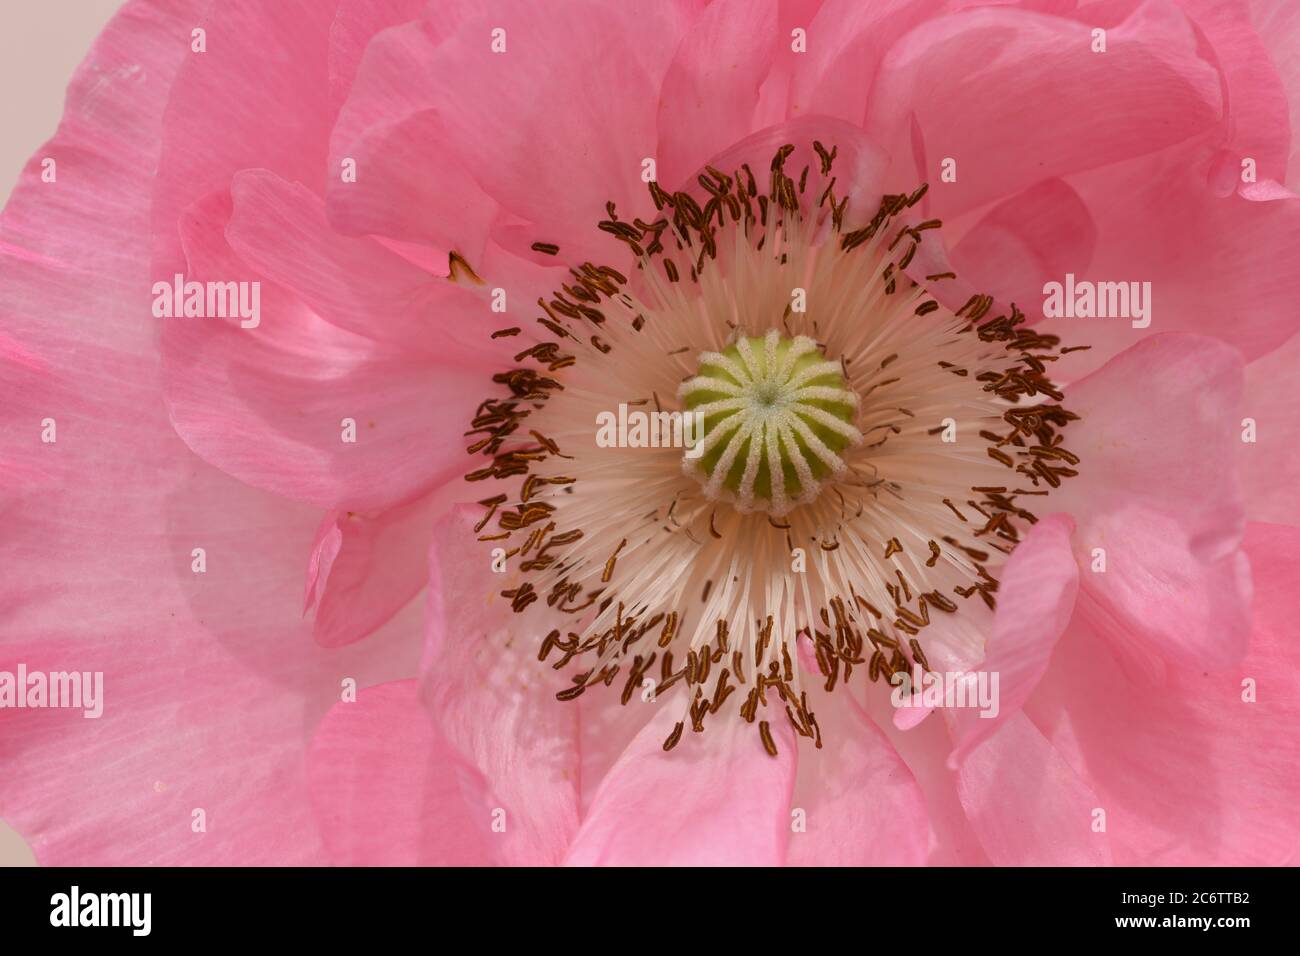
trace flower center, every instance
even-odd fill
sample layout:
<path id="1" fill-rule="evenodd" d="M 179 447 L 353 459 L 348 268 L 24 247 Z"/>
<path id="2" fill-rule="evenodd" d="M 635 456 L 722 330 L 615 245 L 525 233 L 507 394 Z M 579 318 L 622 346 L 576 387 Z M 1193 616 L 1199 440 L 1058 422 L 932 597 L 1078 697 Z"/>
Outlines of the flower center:
<path id="1" fill-rule="evenodd" d="M 823 357 L 814 340 L 806 336 L 788 337 L 770 329 L 765 336 L 743 336 L 721 352 L 700 353 L 697 374 L 678 389 L 687 410 L 704 415 L 703 453 L 683 457 L 683 470 L 700 481 L 708 498 L 733 502 L 741 512 L 769 511 L 778 517 L 816 497 L 824 480 L 846 471 L 840 453 L 863 438 L 853 423 L 859 399 L 847 386 L 840 365 Z"/>
<path id="2" fill-rule="evenodd" d="M 699 190 L 673 192 L 648 184 L 655 212 L 629 217 L 610 204 L 599 228 L 627 247 L 613 265 L 574 264 L 553 294 L 537 300 L 536 325 L 498 329 L 492 337 L 530 336 L 471 420 L 469 453 L 488 458 L 465 477 L 487 488 L 475 533 L 493 549 L 501 596 L 538 623 L 539 659 L 572 676 L 556 698 L 571 701 L 599 685 L 621 684 L 621 702 L 670 699 L 681 716 L 664 749 L 722 717 L 753 723 L 769 753 L 777 752 L 769 721 L 787 719 L 796 733 L 822 746 L 808 683 L 833 691 L 855 674 L 890 683 L 915 667 L 966 670 L 980 660 L 996 604 L 1001 564 L 1080 460 L 1064 446 L 1064 431 L 1076 417 L 1047 373 L 1063 349 L 1055 336 L 1035 333 L 1015 307 L 997 314 L 992 297 L 975 294 L 953 311 L 931 290 L 956 279 L 952 272 L 917 269 L 923 239 L 942 224 L 920 213 L 926 190 L 884 195 L 850 226 L 848 194 L 832 170 L 838 151 L 816 143 L 780 146 L 771 160 L 764 189 L 741 152 L 698 176 Z M 699 415 L 705 437 L 692 446 L 599 441 L 596 426 L 617 410 L 635 410 L 639 418 Z M 533 250 L 557 256 L 556 244 L 539 240 Z"/>

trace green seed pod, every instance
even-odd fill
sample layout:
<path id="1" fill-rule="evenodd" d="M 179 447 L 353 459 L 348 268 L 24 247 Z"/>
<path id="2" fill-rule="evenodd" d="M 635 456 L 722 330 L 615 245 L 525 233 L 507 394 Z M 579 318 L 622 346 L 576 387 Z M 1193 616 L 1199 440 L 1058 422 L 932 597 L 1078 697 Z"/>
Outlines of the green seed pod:
<path id="1" fill-rule="evenodd" d="M 824 358 L 813 340 L 805 336 L 788 338 L 771 329 L 764 337 L 742 337 L 721 353 L 707 352 L 699 356 L 697 374 L 679 389 L 686 410 L 704 415 L 703 453 L 684 459 L 684 470 L 702 483 L 708 496 L 733 503 L 742 511 L 767 511 L 779 515 L 816 497 L 822 482 L 845 469 L 840 453 L 862 439 L 854 423 L 859 397 L 848 388 L 839 364 Z"/>

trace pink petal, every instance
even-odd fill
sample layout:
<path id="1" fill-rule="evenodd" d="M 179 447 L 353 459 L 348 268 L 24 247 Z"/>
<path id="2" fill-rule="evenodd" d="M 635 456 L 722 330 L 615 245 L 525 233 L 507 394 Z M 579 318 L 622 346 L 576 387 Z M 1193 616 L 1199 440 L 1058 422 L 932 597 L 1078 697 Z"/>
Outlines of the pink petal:
<path id="1" fill-rule="evenodd" d="M 974 708 L 954 709 L 949 715 L 953 721 L 956 746 L 950 760 L 954 766 L 1018 712 L 1048 667 L 1054 645 L 1070 621 L 1078 588 L 1079 570 L 1070 546 L 1074 523 L 1068 515 L 1054 514 L 1041 518 L 1017 546 L 1001 572 L 995 623 L 980 671 L 998 677 L 997 712 L 988 715 Z"/>
<path id="2" fill-rule="evenodd" d="M 673 696 L 659 700 L 654 717 L 642 729 L 599 786 L 565 862 L 571 865 L 662 866 L 735 866 L 778 865 L 784 858 L 791 828 L 790 803 L 797 761 L 795 736 L 782 716 L 770 726 L 779 755 L 773 759 L 765 751 L 756 728 L 737 719 L 716 719 L 704 733 L 694 734 L 687 728 L 679 744 L 669 753 L 662 746 L 678 720 L 684 717 L 682 700 Z"/>
<path id="3" fill-rule="evenodd" d="M 229 201 L 218 193 L 190 211 L 181 224 L 190 279 L 261 282 L 261 323 L 255 328 L 240 328 L 238 322 L 215 319 L 161 319 L 166 370 L 165 388 L 172 421 L 190 447 L 214 464 L 250 484 L 329 509 L 377 510 L 412 499 L 463 471 L 457 450 L 464 447 L 462 434 L 487 374 L 471 365 L 435 373 L 433 364 L 400 353 L 377 351 L 375 344 L 322 321 L 280 286 L 264 279 L 235 256 L 222 237 L 230 211 Z M 344 419 L 355 421 L 356 442 L 344 442 Z"/>
<path id="4" fill-rule="evenodd" d="M 1273 2 L 1269 0 L 1253 0 L 1250 4 L 1252 19 L 1285 92 L 1289 115 L 1289 128 L 1292 132 L 1284 181 L 1294 191 L 1300 188 L 1300 138 L 1294 132 L 1300 129 L 1300 9 L 1292 5 Z"/>
<path id="5" fill-rule="evenodd" d="M 893 709 L 889 694 L 867 692 L 865 703 L 873 722 L 885 735 L 916 781 L 922 792 L 927 816 L 927 864 L 934 866 L 988 866 L 990 860 L 959 798 L 956 774 L 945 759 L 953 746 L 949 732 L 942 719 L 928 719 L 907 730 L 899 729 L 890 718 L 904 711 Z"/>
<path id="6" fill-rule="evenodd" d="M 308 609 L 315 609 L 314 636 L 326 648 L 358 641 L 386 623 L 422 589 L 427 581 L 427 552 L 434 519 L 443 503 L 438 495 L 430 494 L 412 503 L 374 515 L 351 512 L 329 512 L 322 521 L 308 569 Z"/>
<path id="7" fill-rule="evenodd" d="M 882 60 L 898 38 L 947 7 L 942 0 L 884 0 L 866 4 L 851 0 L 826 0 L 812 18 L 797 24 L 807 31 L 807 51 L 795 57 L 789 96 L 789 116 L 826 115 L 859 125 L 864 122 Z"/>
<path id="8" fill-rule="evenodd" d="M 344 676 L 365 684 L 415 663 L 388 632 L 366 645 L 371 654 L 318 650 L 297 618 L 293 597 L 311 530 L 311 514 L 234 483 L 168 442 L 158 445 L 150 438 L 102 457 L 94 453 L 94 422 L 81 419 L 84 448 L 69 428 L 66 462 L 84 474 L 94 470 L 107 484 L 78 491 L 76 482 L 6 540 L 6 560 L 27 568 L 26 582 L 6 590 L 6 639 L 0 647 L 0 670 L 103 672 L 103 716 L 86 720 L 78 710 L 0 710 L 0 762 L 6 783 L 0 794 L 0 815 L 23 834 L 44 864 L 287 864 L 323 862 L 322 846 L 307 803 L 304 729 L 338 696 Z M 146 462 L 151 478 L 147 491 L 124 495 L 125 476 Z M 194 573 L 194 547 L 204 548 L 204 571 Z M 207 830 L 194 830 L 196 809 L 202 811 Z"/>
<path id="9" fill-rule="evenodd" d="M 335 113 L 330 103 L 329 38 L 339 0 L 287 0 L 281 4 L 241 3 L 210 5 L 203 16 L 192 16 L 178 35 L 186 55 L 170 90 L 153 198 L 155 270 L 166 277 L 183 264 L 175 225 L 185 209 L 201 197 L 227 189 L 234 174 L 244 168 L 261 168 L 320 193 L 323 189 L 328 138 Z M 187 39 L 194 25 L 206 30 L 207 48 L 203 54 L 190 54 Z"/>
<path id="10" fill-rule="evenodd" d="M 388 28 L 418 19 L 426 6 L 425 0 L 340 0 L 330 29 L 329 66 L 331 96 L 334 106 L 339 106 L 350 92 L 363 58 L 379 33 Z"/>
<path id="11" fill-rule="evenodd" d="M 997 866 L 1110 865 L 1111 851 L 1106 832 L 1093 832 L 1093 811 L 1103 805 L 1085 777 L 1075 771 L 1025 715 L 1018 712 L 959 762 L 958 789 L 963 806 L 986 851 Z"/>
<path id="12" fill-rule="evenodd" d="M 600 785 L 637 736 L 658 710 L 657 699 L 646 699 L 641 692 L 634 695 L 624 706 L 619 693 L 598 688 L 579 697 L 576 702 L 581 733 L 580 806 L 590 808 Z"/>
<path id="13" fill-rule="evenodd" d="M 1296 335 L 1278 349 L 1246 366 L 1242 432 L 1247 428 L 1244 417 L 1254 420 L 1255 442 L 1241 444 L 1242 488 L 1247 519 L 1300 526 L 1300 461 L 1300 417 L 1296 413 L 1295 389 L 1289 385 L 1300 365 L 1300 335 Z"/>
<path id="14" fill-rule="evenodd" d="M 337 512 L 327 512 L 318 528 L 309 559 L 304 598 L 304 615 L 314 607 L 326 584 L 334 562 L 342 547 L 343 531 L 339 524 Z"/>
<path id="15" fill-rule="evenodd" d="M 386 17 L 394 27 L 368 39 L 366 50 L 339 54 L 341 73 L 351 68 L 356 75 L 331 135 L 326 204 L 330 223 L 348 235 L 377 234 L 405 241 L 431 244 L 440 248 L 445 270 L 447 252 L 454 248 L 478 268 L 482 248 L 499 206 L 483 192 L 445 133 L 437 114 L 437 103 L 422 80 L 442 44 L 472 8 L 469 3 L 440 4 L 435 18 L 419 19 L 425 4 L 390 0 L 398 6 Z M 343 161 L 355 161 L 356 181 L 344 181 Z M 333 35 L 342 44 L 339 25 L 345 11 L 341 10 Z"/>
<path id="16" fill-rule="evenodd" d="M 437 523 L 430 555 L 430 582 L 422 686 L 439 731 L 452 749 L 484 775 L 492 808 L 504 811 L 505 832 L 488 831 L 495 855 L 505 863 L 530 865 L 558 863 L 578 826 L 579 746 L 576 708 L 556 701 L 553 694 L 568 684 L 537 662 L 536 645 L 550 627 L 533 616 L 514 615 L 499 591 L 507 587 L 507 575 L 491 573 L 491 550 L 476 541 L 472 525 L 481 517 L 481 507 L 454 510 Z"/>
<path id="17" fill-rule="evenodd" d="M 1164 684 L 1155 684 L 1130 671 L 1086 628 L 1074 627 L 1060 643 L 1051 669 L 1025 710 L 1075 768 L 1088 776 L 1100 799 L 1117 865 L 1281 865 L 1291 858 L 1300 842 L 1296 765 L 1300 760 L 1300 697 L 1295 622 L 1300 612 L 1297 587 L 1300 530 L 1273 525 L 1250 524 L 1243 544 L 1254 572 L 1255 592 L 1249 654 L 1240 662 L 1223 672 L 1201 665 L 1170 669 Z M 1253 681 L 1255 702 L 1248 702 L 1246 679 Z"/>
<path id="18" fill-rule="evenodd" d="M 892 719 L 894 726 L 901 731 L 910 730 L 918 726 L 933 712 L 933 708 L 924 704 L 923 694 L 914 694 L 905 700 L 906 706 L 898 706 L 894 711 Z"/>
<path id="19" fill-rule="evenodd" d="M 451 866 L 480 865 L 492 862 L 485 823 L 491 819 L 491 809 L 484 798 L 482 777 L 465 765 L 438 735 L 418 697 L 416 680 L 390 682 L 361 690 L 354 701 L 336 702 L 317 728 L 307 760 L 312 804 L 332 864 L 347 866 Z"/>
<path id="20" fill-rule="evenodd" d="M 467 168 L 456 159 L 454 151 L 443 148 L 447 136 L 434 110 L 419 110 L 387 124 L 371 126 L 361 133 L 351 133 L 344 125 L 336 128 L 331 153 L 330 168 L 335 171 L 326 188 L 326 209 L 329 222 L 342 233 L 355 236 L 375 234 L 406 242 L 426 244 L 437 249 L 444 273 L 450 251 L 457 252 L 479 271 L 483 248 L 498 212 L 498 204 L 482 191 Z M 343 163 L 349 161 L 355 164 L 355 181 L 342 179 Z"/>
<path id="21" fill-rule="evenodd" d="M 1060 334 L 1071 344 L 1090 344 L 1094 349 L 1065 357 L 1056 373 L 1069 381 L 1148 335 L 1177 330 L 1221 338 L 1242 352 L 1248 360 L 1267 354 L 1300 330 L 1300 316 L 1293 306 L 1300 296 L 1300 196 L 1257 188 L 1221 195 L 1212 182 L 1207 138 L 1203 137 L 1184 147 L 1073 177 L 1071 182 L 1090 212 L 1099 236 L 1091 267 L 1075 274 L 1076 281 L 1150 282 L 1149 328 L 1134 328 L 1126 318 L 1045 320 L 1038 331 Z M 1268 268 L 1259 266 L 1265 256 Z"/>
<path id="22" fill-rule="evenodd" d="M 1180 0 L 1181 6 L 1205 38 L 1207 59 L 1216 66 L 1222 76 L 1225 93 L 1224 131 L 1220 143 L 1222 163 L 1225 169 L 1224 187 L 1229 190 L 1241 187 L 1241 160 L 1249 156 L 1255 161 L 1258 180 L 1285 181 L 1289 145 L 1288 129 L 1289 111 L 1287 92 L 1269 57 L 1267 41 L 1251 22 L 1248 0 Z"/>
<path id="23" fill-rule="evenodd" d="M 383 10 L 364 9 L 371 0 L 353 0 L 359 7 L 351 12 L 344 0 L 331 31 L 331 71 L 341 108 L 334 128 L 335 140 L 352 141 L 369 129 L 389 125 L 422 110 L 435 108 L 428 79 L 429 56 L 457 32 L 476 7 L 472 0 L 444 0 L 432 16 L 426 0 L 384 0 Z M 384 23 L 374 30 L 376 14 Z"/>
<path id="24" fill-rule="evenodd" d="M 1051 281 L 1060 281 L 1067 272 L 1083 274 L 1092 258 L 1098 237 L 1089 213 L 1075 191 L 1060 179 L 1046 179 L 999 203 L 979 220 L 952 250 L 952 264 L 961 276 L 1006 307 L 1013 303 L 1032 320 L 1042 318 L 1043 285 Z"/>
<path id="25" fill-rule="evenodd" d="M 911 866 L 926 862 L 929 826 L 924 796 L 914 776 L 881 730 L 877 728 L 846 688 L 833 695 L 816 686 L 808 692 L 825 741 L 822 749 L 814 750 L 807 740 L 799 739 L 802 752 L 791 806 L 803 812 L 806 831 L 795 830 L 790 837 L 786 863 L 797 866 Z"/>
<path id="26" fill-rule="evenodd" d="M 640 7 L 584 1 L 544 7 L 522 0 L 512 0 L 466 13 L 440 42 L 436 16 L 430 15 L 430 25 L 404 33 L 400 56 L 419 65 L 401 76 L 407 104 L 438 110 L 446 134 L 440 143 L 455 144 L 458 159 L 491 198 L 536 227 L 529 241 L 559 242 L 562 255 L 578 260 L 610 254 L 615 242 L 595 229 L 610 199 L 626 210 L 648 204 L 641 176 L 643 159 L 655 157 L 658 94 L 663 75 L 685 29 L 688 17 L 676 3 Z M 506 53 L 493 53 L 493 29 L 505 30 Z"/>
<path id="27" fill-rule="evenodd" d="M 233 54 L 223 22 L 259 17 L 228 4 L 206 23 L 200 4 L 128 3 L 76 74 L 58 137 L 46 149 L 59 160 L 57 189 L 40 181 L 34 164 L 0 217 L 0 248 L 6 250 L 0 312 L 22 350 L 6 350 L 4 464 L 9 495 L 0 547 L 6 567 L 23 567 L 23 575 L 7 575 L 0 600 L 4 609 L 0 669 L 101 671 L 104 675 L 103 716 L 86 720 L 77 710 L 0 710 L 0 813 L 30 844 L 42 864 L 102 865 L 322 863 L 327 859 L 309 804 L 305 770 L 306 741 L 317 718 L 337 698 L 343 676 L 366 684 L 414 666 L 410 647 L 402 649 L 392 630 L 366 648 L 326 653 L 313 645 L 295 599 L 318 513 L 233 481 L 192 454 L 174 433 L 160 391 L 159 322 L 150 315 L 150 190 L 155 186 L 164 112 L 178 68 L 201 72 Z M 238 138 L 220 127 L 265 114 L 243 114 L 239 101 L 244 80 L 279 68 L 311 84 L 311 55 L 249 59 L 247 72 L 210 77 L 223 96 L 208 96 L 192 117 L 200 161 L 183 171 L 195 177 Z M 289 3 L 276 8 L 306 42 L 329 4 L 294 9 Z M 209 27 L 207 59 L 189 52 L 188 33 L 197 23 Z M 47 416 L 57 420 L 58 442 L 44 445 L 34 429 Z M 241 98 L 244 104 L 266 105 L 259 92 Z M 195 810 L 203 810 L 206 831 L 195 828 Z M 177 236 L 175 209 L 165 228 Z M 280 39 L 275 30 L 261 34 L 269 44 Z"/>
<path id="28" fill-rule="evenodd" d="M 777 46 L 777 0 L 720 0 L 711 4 L 692 25 L 676 53 L 663 79 L 658 112 L 658 181 L 670 192 L 693 184 L 686 180 L 712 156 L 750 133 L 760 85 L 771 67 Z"/>
<path id="29" fill-rule="evenodd" d="M 236 175 L 230 188 L 234 206 L 225 234 L 230 246 L 252 270 L 290 290 L 322 318 L 336 326 L 379 343 L 450 364 L 479 364 L 487 368 L 485 335 L 470 338 L 462 331 L 476 319 L 489 314 L 487 297 L 473 287 L 436 277 L 396 256 L 371 239 L 347 237 L 334 232 L 325 219 L 321 201 L 301 186 L 291 184 L 263 171 L 250 170 Z"/>
<path id="30" fill-rule="evenodd" d="M 896 43 L 886 57 L 872 93 L 867 129 L 886 143 L 908 143 L 917 132 L 916 176 L 934 184 L 931 196 L 936 212 L 944 219 L 1023 189 L 1027 184 L 1159 150 L 1215 123 L 1220 111 L 1219 76 L 1199 58 L 1195 33 L 1185 17 L 1172 5 L 1155 0 L 1138 5 L 1124 22 L 1109 29 L 1105 54 L 1091 52 L 1091 27 L 1064 18 L 1002 8 L 970 9 L 926 21 Z M 942 159 L 957 160 L 957 181 L 936 182 Z"/>
<path id="31" fill-rule="evenodd" d="M 1150 337 L 1110 361 L 1099 371 L 1068 388 L 1066 405 L 1083 417 L 1065 432 L 1065 445 L 1081 458 L 1079 477 L 1068 479 L 1053 497 L 1054 506 L 1073 514 L 1079 526 L 1073 542 L 1082 573 L 1080 611 L 1127 661 L 1156 675 L 1160 660 L 1224 668 L 1244 652 L 1249 626 L 1249 581 L 1237 549 L 1243 522 L 1241 499 L 1231 464 L 1240 450 L 1241 362 L 1238 352 L 1212 339 L 1170 334 Z M 1105 571 L 1095 571 L 1098 549 L 1104 549 Z"/>
<path id="32" fill-rule="evenodd" d="M 751 129 L 762 129 L 785 121 L 791 117 L 790 102 L 790 88 L 795 71 L 807 59 L 808 51 L 798 52 L 794 51 L 794 29 L 803 29 L 807 34 L 824 0 L 779 0 L 777 14 L 777 41 L 767 74 L 763 81 L 752 118 Z"/>

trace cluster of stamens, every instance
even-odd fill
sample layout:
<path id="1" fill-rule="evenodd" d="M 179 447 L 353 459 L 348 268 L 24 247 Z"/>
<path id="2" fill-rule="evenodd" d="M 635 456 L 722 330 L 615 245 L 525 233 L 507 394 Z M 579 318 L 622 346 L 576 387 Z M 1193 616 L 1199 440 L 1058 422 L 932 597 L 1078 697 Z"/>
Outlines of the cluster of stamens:
<path id="1" fill-rule="evenodd" d="M 1018 310 L 991 316 L 993 299 L 976 294 L 955 312 L 943 308 L 927 287 L 956 277 L 945 272 L 914 281 L 907 272 L 927 232 L 941 225 L 913 213 L 927 191 L 884 196 L 869 220 L 850 230 L 831 170 L 838 152 L 815 142 L 798 177 L 786 173 L 796 145 L 776 150 L 765 192 L 746 163 L 730 174 L 707 166 L 696 193 L 648 187 L 656 213 L 649 220 L 620 218 L 612 203 L 599 227 L 627 247 L 631 268 L 581 262 L 551 297 L 538 299 L 537 338 L 493 379 L 500 391 L 480 404 L 470 428 L 470 453 L 488 460 L 465 477 L 494 485 L 475 533 L 505 550 L 513 580 L 500 592 L 514 610 L 567 621 L 540 632 L 539 660 L 575 672 L 556 696 L 563 701 L 620 681 L 624 704 L 650 683 L 657 697 L 683 686 L 682 718 L 664 744 L 667 750 L 728 706 L 756 727 L 768 752 L 776 752 L 770 721 L 781 712 L 798 734 L 822 744 L 796 648 L 803 640 L 827 691 L 863 668 L 872 682 L 931 664 L 927 650 L 958 658 L 978 647 L 999 587 L 994 570 L 1035 517 L 1025 500 L 1046 495 L 1077 471 L 1060 433 L 1075 418 L 1046 372 L 1061 351 L 1057 338 L 1027 329 Z M 595 417 L 619 404 L 653 413 L 701 413 L 705 422 L 702 453 L 684 455 L 682 448 L 599 448 L 592 439 Z M 943 639 L 922 648 L 926 630 L 947 621 Z M 795 286 L 807 294 L 807 312 L 790 308 Z M 538 242 L 535 251 L 557 256 L 555 244 Z M 514 326 L 493 337 L 528 335 Z"/>

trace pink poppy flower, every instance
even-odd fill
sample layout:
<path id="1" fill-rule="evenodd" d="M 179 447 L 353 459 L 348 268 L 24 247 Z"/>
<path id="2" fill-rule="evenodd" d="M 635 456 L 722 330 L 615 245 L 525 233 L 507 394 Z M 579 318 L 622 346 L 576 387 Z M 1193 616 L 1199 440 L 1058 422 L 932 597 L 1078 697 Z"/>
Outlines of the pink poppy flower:
<path id="1" fill-rule="evenodd" d="M 1267 864 L 1291 861 L 1300 839 L 1296 614 L 1300 253 L 1300 18 L 1267 2 L 901 0 L 425 3 L 421 0 L 130 0 L 76 74 L 58 135 L 33 158 L 0 219 L 6 573 L 0 674 L 103 674 L 101 709 L 0 706 L 0 815 L 46 864 L 952 864 Z M 948 677 L 982 702 L 964 709 L 926 691 Z"/>

